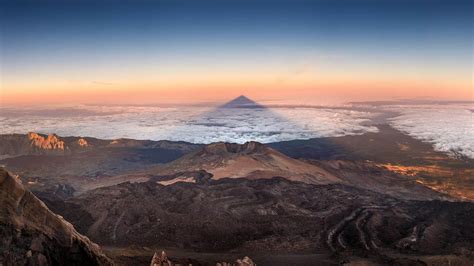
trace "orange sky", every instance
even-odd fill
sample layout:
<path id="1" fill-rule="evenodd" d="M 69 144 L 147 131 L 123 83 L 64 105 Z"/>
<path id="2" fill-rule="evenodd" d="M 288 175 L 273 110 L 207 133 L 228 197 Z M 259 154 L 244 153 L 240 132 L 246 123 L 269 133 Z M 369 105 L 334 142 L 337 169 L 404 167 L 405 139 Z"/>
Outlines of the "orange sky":
<path id="1" fill-rule="evenodd" d="M 423 97 L 431 99 L 458 100 L 473 100 L 473 91 L 471 79 L 461 77 L 431 76 L 411 76 L 397 77 L 381 73 L 364 73 L 364 77 L 358 72 L 338 76 L 337 73 L 319 73 L 309 72 L 300 74 L 274 73 L 248 74 L 229 75 L 225 73 L 195 76 L 191 75 L 179 77 L 169 76 L 151 81 L 145 82 L 141 79 L 135 77 L 133 81 L 122 78 L 110 83 L 109 79 L 103 82 L 99 81 L 80 81 L 56 79 L 32 82 L 13 82 L 9 84 L 2 83 L 0 98 L 2 105 L 82 103 L 131 104 L 168 103 L 193 103 L 213 101 L 224 101 L 239 95 L 244 94 L 256 100 L 287 100 L 307 102 L 317 104 L 329 102 L 340 102 L 356 100 L 379 100 L 399 98 L 418 98 Z"/>

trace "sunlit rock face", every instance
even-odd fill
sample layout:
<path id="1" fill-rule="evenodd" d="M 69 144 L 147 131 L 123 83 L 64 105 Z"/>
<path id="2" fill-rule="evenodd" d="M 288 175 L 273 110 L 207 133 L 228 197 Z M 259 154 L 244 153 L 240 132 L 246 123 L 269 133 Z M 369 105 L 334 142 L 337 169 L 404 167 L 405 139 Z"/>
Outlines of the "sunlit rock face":
<path id="1" fill-rule="evenodd" d="M 64 140 L 59 137 L 55 134 L 46 135 L 40 134 L 34 132 L 30 132 L 26 135 L 20 134 L 15 134 L 1 135 L 0 140 L 0 156 L 9 156 L 32 155 L 62 155 L 69 154 L 71 151 L 69 147 Z"/>
<path id="2" fill-rule="evenodd" d="M 89 145 L 87 141 L 88 140 L 86 140 L 82 138 L 81 138 L 77 140 L 78 145 L 82 147 L 88 147 Z"/>
<path id="3" fill-rule="evenodd" d="M 98 245 L 92 242 L 86 237 L 78 233 L 71 224 L 49 210 L 46 205 L 23 187 L 19 180 L 11 176 L 4 170 L 0 168 L 0 211 L 0 264 L 5 265 L 113 265 L 112 261 L 103 254 Z"/>
<path id="4" fill-rule="evenodd" d="M 34 132 L 30 132 L 27 134 L 10 134 L 0 135 L 0 156 L 11 157 L 25 155 L 68 155 L 75 152 L 87 151 L 95 147 L 90 142 L 91 138 L 75 137 L 61 137 L 55 134 L 44 135 Z"/>
<path id="5" fill-rule="evenodd" d="M 163 250 L 159 256 L 157 252 L 155 252 L 151 262 L 150 266 L 172 266 L 174 265 L 168 258 L 165 252 Z"/>
<path id="6" fill-rule="evenodd" d="M 58 136 L 54 134 L 48 135 L 46 138 L 43 136 L 33 132 L 29 132 L 31 133 L 28 133 L 28 138 L 30 142 L 30 146 L 34 149 L 45 150 L 56 151 L 60 153 L 65 151 L 66 149 L 64 141 L 60 140 Z"/>

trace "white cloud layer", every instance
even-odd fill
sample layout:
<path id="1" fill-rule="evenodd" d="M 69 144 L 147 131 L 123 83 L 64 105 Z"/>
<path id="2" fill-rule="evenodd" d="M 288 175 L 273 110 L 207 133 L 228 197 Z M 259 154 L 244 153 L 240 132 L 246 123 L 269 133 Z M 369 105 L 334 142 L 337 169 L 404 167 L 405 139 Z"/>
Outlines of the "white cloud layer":
<path id="1" fill-rule="evenodd" d="M 32 109 L 0 109 L 0 133 L 25 133 L 31 131 L 48 134 L 55 133 L 61 136 L 87 136 L 105 139 L 127 138 L 140 139 L 186 141 L 196 143 L 208 143 L 222 141 L 242 143 L 251 140 L 265 143 L 288 140 L 360 134 L 367 132 L 377 132 L 377 128 L 370 121 L 378 116 L 376 112 L 345 109 L 327 108 L 286 107 L 262 109 L 183 107 L 123 106 L 76 106 L 71 107 Z M 389 119 L 390 124 L 416 138 L 432 143 L 437 150 L 449 152 L 454 150 L 474 159 L 473 105 L 404 105 L 402 106 L 386 106 L 381 109 L 398 112 L 399 116 Z"/>
<path id="2" fill-rule="evenodd" d="M 102 106 L 80 106 L 75 108 L 61 109 L 57 113 L 53 110 L 3 110 L 0 114 L 0 120 L 2 124 L 1 133 L 25 133 L 29 131 L 44 133 L 55 133 L 62 136 L 88 136 L 107 139 L 124 138 L 185 141 L 196 143 L 209 143 L 219 141 L 224 141 L 241 143 L 252 140 L 266 143 L 285 140 L 302 139 L 330 136 L 338 136 L 368 132 L 377 132 L 377 127 L 365 125 L 373 115 L 372 113 L 346 110 L 303 108 L 252 109 L 234 108 L 173 107 L 146 107 L 114 106 L 110 107 Z"/>
<path id="3" fill-rule="evenodd" d="M 416 138 L 432 143 L 436 150 L 447 152 L 458 152 L 471 158 L 474 158 L 474 110 L 472 105 L 422 105 L 418 106 L 409 106 L 391 107 L 402 114 L 394 118 L 390 119 L 390 124 L 394 127 Z"/>

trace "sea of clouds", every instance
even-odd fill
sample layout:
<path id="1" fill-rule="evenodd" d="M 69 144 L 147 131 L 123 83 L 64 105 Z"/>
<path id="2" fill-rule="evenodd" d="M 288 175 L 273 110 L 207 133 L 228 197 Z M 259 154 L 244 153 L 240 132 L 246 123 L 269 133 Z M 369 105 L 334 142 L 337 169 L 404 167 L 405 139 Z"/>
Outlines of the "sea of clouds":
<path id="1" fill-rule="evenodd" d="M 450 153 L 456 152 L 474 159 L 474 106 L 466 104 L 459 104 L 457 105 L 424 105 L 402 106 L 392 106 L 386 108 L 395 110 L 401 114 L 388 120 L 392 126 L 414 137 L 433 144 L 434 149 Z"/>
<path id="2" fill-rule="evenodd" d="M 208 143 L 222 141 L 241 143 L 252 140 L 266 143 L 285 140 L 332 136 L 338 136 L 368 132 L 376 132 L 378 128 L 364 124 L 375 114 L 348 110 L 341 110 L 302 108 L 277 108 L 273 109 L 263 108 L 232 108 L 184 107 L 120 106 L 77 106 L 73 107 L 50 109 L 3 109 L 0 113 L 1 133 L 25 133 L 30 131 L 48 134 L 53 133 L 63 136 L 87 136 L 106 139 L 127 138 L 140 139 L 186 141 L 196 143 Z"/>
<path id="3" fill-rule="evenodd" d="M 416 138 L 432 143 L 437 150 L 450 152 L 454 150 L 474 159 L 473 105 L 454 105 L 388 106 L 364 109 L 347 107 L 339 108 L 320 106 L 316 108 L 300 106 L 265 108 L 228 108 L 185 106 L 166 107 L 146 106 L 104 106 L 80 105 L 69 107 L 33 108 L 0 108 L 0 134 L 36 132 L 47 134 L 53 133 L 63 136 L 86 136 L 107 139 L 127 138 L 140 139 L 185 141 L 196 143 L 208 143 L 220 141 L 243 143 L 251 140 L 265 143 L 288 140 L 361 134 L 368 132 L 378 132 L 377 127 L 373 125 L 384 111 L 391 112 L 391 118 L 385 121 L 394 127 Z"/>

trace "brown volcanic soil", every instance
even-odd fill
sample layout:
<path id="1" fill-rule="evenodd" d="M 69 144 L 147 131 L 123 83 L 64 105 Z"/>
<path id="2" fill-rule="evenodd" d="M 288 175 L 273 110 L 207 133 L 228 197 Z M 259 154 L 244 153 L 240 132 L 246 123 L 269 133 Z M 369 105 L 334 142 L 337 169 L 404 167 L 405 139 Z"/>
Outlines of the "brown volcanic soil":
<path id="1" fill-rule="evenodd" d="M 431 144 L 423 142 L 414 138 L 395 129 L 388 125 L 377 125 L 379 132 L 373 133 L 369 132 L 361 135 L 354 135 L 338 137 L 318 138 L 306 140 L 300 140 L 286 141 L 268 144 L 268 146 L 273 148 L 291 157 L 296 158 L 316 159 L 325 160 L 331 159 L 348 160 L 368 160 L 381 163 L 404 164 L 431 164 L 435 162 L 442 162 L 453 165 L 462 165 L 470 161 L 466 158 L 463 158 L 468 161 L 459 160 L 449 157 L 446 153 L 435 151 Z"/>
<path id="2" fill-rule="evenodd" d="M 112 261 L 105 256 L 97 245 L 93 243 L 87 238 L 77 232 L 72 225 L 59 216 L 50 211 L 42 202 L 31 193 L 24 189 L 22 185 L 5 171 L 0 168 L 0 222 L 0 264 L 5 265 L 112 265 Z"/>
<path id="3" fill-rule="evenodd" d="M 387 125 L 377 125 L 379 133 L 366 133 L 362 135 L 289 141 L 266 144 L 290 157 L 322 162 L 327 161 L 344 161 L 363 165 L 368 161 L 376 164 L 413 181 L 440 192 L 448 194 L 453 197 L 464 200 L 474 200 L 474 160 L 460 156 L 454 157 L 442 152 L 435 151 L 431 144 L 420 141 Z"/>
<path id="4" fill-rule="evenodd" d="M 391 171 L 382 166 L 372 162 L 364 161 L 359 162 L 339 160 L 306 160 L 306 162 L 313 164 L 337 176 L 342 180 L 344 184 L 369 190 L 384 194 L 401 199 L 424 200 L 440 199 L 441 200 L 454 200 L 456 199 L 445 194 L 436 192 L 413 179 L 413 177 L 399 174 Z"/>
<path id="5" fill-rule="evenodd" d="M 266 178 L 282 176 L 293 180 L 319 184 L 341 182 L 403 198 L 418 199 L 441 197 L 422 187 L 427 187 L 459 199 L 474 200 L 474 161 L 466 158 L 453 158 L 443 153 L 434 151 L 430 144 L 424 143 L 386 125 L 378 125 L 380 132 L 353 136 L 290 141 L 269 144 L 262 148 L 236 148 L 235 144 L 218 143 L 206 146 L 179 142 L 131 140 L 130 139 L 102 140 L 92 138 L 66 137 L 57 137 L 70 153 L 58 155 L 56 151 L 40 150 L 36 146 L 32 148 L 27 135 L 0 135 L 0 153 L 22 155 L 17 157 L 1 160 L 0 163 L 23 178 L 27 187 L 33 191 L 55 190 L 58 185 L 67 185 L 73 188 L 76 194 L 99 187 L 112 185 L 131 180 L 142 182 L 148 180 L 151 175 L 162 175 L 204 169 L 214 174 L 215 179 L 227 177 Z M 339 163 L 344 167 L 333 167 Z M 87 145 L 80 145 L 82 139 Z M 353 169 L 357 174 L 348 171 Z"/>
<path id="6" fill-rule="evenodd" d="M 254 142 L 248 142 L 244 144 L 236 144 L 219 142 L 205 146 L 201 149 L 186 155 L 179 159 L 163 166 L 156 168 L 150 171 L 162 174 L 167 173 L 174 173 L 186 171 L 194 171 L 205 170 L 213 175 L 213 179 L 217 180 L 223 178 L 239 178 L 244 177 L 250 179 L 254 179 L 271 178 L 275 176 L 280 176 L 291 180 L 314 184 L 320 184 L 337 183 L 342 181 L 338 177 L 314 165 L 288 157 L 260 143 Z"/>
<path id="7" fill-rule="evenodd" d="M 389 254 L 400 254 L 406 256 L 462 254 L 467 259 L 472 259 L 474 248 L 474 226 L 471 222 L 474 217 L 474 203 L 433 201 L 403 201 L 380 194 L 339 184 L 327 185 L 314 185 L 291 181 L 281 178 L 255 180 L 241 179 L 200 180 L 196 183 L 177 183 L 167 186 L 162 186 L 153 181 L 141 183 L 125 183 L 93 190 L 66 201 L 64 205 L 55 206 L 54 210 L 73 222 L 84 233 L 101 244 L 115 246 L 156 246 L 205 252 L 246 252 L 267 253 L 274 252 L 286 254 L 309 253 L 336 253 L 348 255 L 385 257 Z M 89 213 L 89 218 L 77 217 L 78 212 Z"/>
<path id="8" fill-rule="evenodd" d="M 228 254 L 251 255 L 259 265 L 281 261 L 301 265 L 286 259 L 301 255 L 311 265 L 323 262 L 338 263 L 347 259 L 354 263 L 409 264 L 414 265 L 418 262 L 472 264 L 474 236 L 472 224 L 473 203 L 432 200 L 448 198 L 425 187 L 429 186 L 458 197 L 464 197 L 473 187 L 472 160 L 461 158 L 454 159 L 442 153 L 433 151 L 432 147 L 386 126 L 380 126 L 381 132 L 362 135 L 286 142 L 271 144 L 271 148 L 253 142 L 242 145 L 221 143 L 206 146 L 183 143 L 124 140 L 111 141 L 83 138 L 89 146 L 78 138 L 59 138 L 70 151 L 66 154 L 51 154 L 37 151 L 1 161 L 17 173 L 24 174 L 29 186 L 54 210 L 68 219 L 83 233 L 102 244 L 110 245 L 112 249 L 128 250 L 130 245 L 160 247 L 199 257 L 206 251 L 215 254 L 205 261 L 212 263 L 214 259 L 231 258 Z M 136 255 L 149 262 L 147 255 L 151 250 Z M 129 263 L 135 263 L 134 259 L 114 254 Z M 280 258 L 272 260 L 269 254 L 282 254 Z M 214 174 L 210 175 L 200 169 L 205 169 Z"/>
<path id="9" fill-rule="evenodd" d="M 27 188 L 33 191 L 49 191 L 61 186 L 67 185 L 73 189 L 72 193 L 107 185 L 111 185 L 127 181 L 127 177 L 120 177 L 119 175 L 127 174 L 129 175 L 147 168 L 172 161 L 184 155 L 201 147 L 202 146 L 183 142 L 153 141 L 121 139 L 115 140 L 101 140 L 93 138 L 65 137 L 56 137 L 63 145 L 65 152 L 60 152 L 41 148 L 31 144 L 27 135 L 12 134 L 10 135 L 0 135 L 0 156 L 8 157 L 0 161 L 0 166 L 4 166 L 10 171 L 21 176 Z M 88 146 L 79 146 L 80 139 L 86 141 Z"/>
<path id="10" fill-rule="evenodd" d="M 453 199 L 445 194 L 436 192 L 415 181 L 412 177 L 400 175 L 374 163 L 363 161 L 358 162 L 338 160 L 299 160 L 291 158 L 263 144 L 255 142 L 248 142 L 244 144 L 216 143 L 207 145 L 196 151 L 188 154 L 170 163 L 145 170 L 141 174 L 128 175 L 128 181 L 140 182 L 155 175 L 172 175 L 177 173 L 204 170 L 212 174 L 212 179 L 217 180 L 225 178 L 268 179 L 276 176 L 285 178 L 289 180 L 312 184 L 345 184 L 374 191 L 403 199 L 418 199 L 422 200 L 431 199 Z M 191 177 L 179 176 L 169 182 L 183 181 L 196 182 Z"/>

